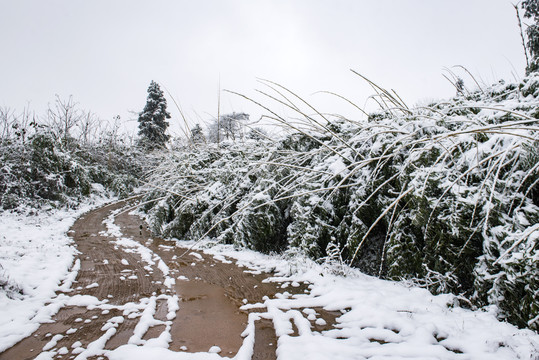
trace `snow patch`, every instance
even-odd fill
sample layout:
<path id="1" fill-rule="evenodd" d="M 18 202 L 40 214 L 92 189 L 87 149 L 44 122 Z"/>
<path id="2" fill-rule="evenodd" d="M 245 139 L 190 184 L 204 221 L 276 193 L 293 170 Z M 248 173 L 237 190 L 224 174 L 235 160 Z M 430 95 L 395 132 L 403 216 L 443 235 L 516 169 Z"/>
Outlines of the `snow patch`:
<path id="1" fill-rule="evenodd" d="M 38 328 L 39 323 L 49 321 L 59 308 L 50 302 L 56 296 L 56 292 L 69 292 L 80 268 L 80 261 L 73 261 L 77 251 L 73 246 L 73 241 L 67 234 L 76 219 L 84 213 L 111 200 L 93 196 L 85 200 L 77 210 L 44 208 L 40 209 L 24 209 L 19 213 L 0 210 L 0 267 L 0 280 L 6 281 L 9 286 L 0 290 L 0 353 L 31 334 Z"/>

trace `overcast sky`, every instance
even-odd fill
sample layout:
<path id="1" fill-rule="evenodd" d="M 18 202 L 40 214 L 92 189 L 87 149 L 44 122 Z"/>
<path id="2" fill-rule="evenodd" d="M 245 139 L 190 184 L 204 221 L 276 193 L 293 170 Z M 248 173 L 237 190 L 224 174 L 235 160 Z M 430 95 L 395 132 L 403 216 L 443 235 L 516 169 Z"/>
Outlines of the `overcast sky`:
<path id="1" fill-rule="evenodd" d="M 169 0 L 106 0 L 0 0 L 0 106 L 22 109 L 28 102 L 37 113 L 43 113 L 56 94 L 66 98 L 70 95 L 84 108 L 94 112 L 105 120 L 119 114 L 123 120 L 134 118 L 128 111 L 142 111 L 150 81 L 155 80 L 168 89 L 193 123 L 216 116 L 219 86 L 256 97 L 255 89 L 262 89 L 256 78 L 265 78 L 282 84 L 304 96 L 326 112 L 338 112 L 348 115 L 351 110 L 349 105 L 328 96 L 314 93 L 323 90 L 338 92 L 362 106 L 373 91 L 348 69 L 355 69 L 382 86 L 396 90 L 409 105 L 429 99 L 453 96 L 456 89 L 442 76 L 445 68 L 463 64 L 478 78 L 486 83 L 523 76 L 525 63 L 515 12 L 508 0 L 201 0 L 197 1 Z M 241 98 L 223 93 L 220 112 L 245 111 L 256 117 L 262 112 Z M 169 98 L 169 109 L 173 116 L 172 122 L 178 122 L 179 115 Z M 473 81 L 463 75 L 465 83 L 471 86 Z"/>

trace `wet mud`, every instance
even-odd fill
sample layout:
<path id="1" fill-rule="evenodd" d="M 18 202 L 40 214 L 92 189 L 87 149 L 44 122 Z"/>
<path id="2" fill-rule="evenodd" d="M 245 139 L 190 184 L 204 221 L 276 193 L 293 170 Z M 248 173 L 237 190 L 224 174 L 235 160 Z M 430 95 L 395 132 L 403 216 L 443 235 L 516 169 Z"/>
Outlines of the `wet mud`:
<path id="1" fill-rule="evenodd" d="M 186 249 L 176 246 L 175 242 L 153 237 L 139 217 L 126 211 L 118 214 L 113 222 L 120 227 L 123 237 L 131 238 L 149 249 L 169 267 L 168 276 L 175 279 L 175 284 L 167 288 L 164 275 L 156 264 L 149 267 L 138 252 L 125 250 L 109 233 L 103 221 L 115 210 L 132 204 L 120 202 L 89 212 L 76 221 L 70 232 L 79 253 L 80 269 L 71 289 L 66 295 L 91 295 L 111 306 L 107 309 L 78 306 L 66 306 L 60 309 L 50 323 L 42 324 L 32 335 L 0 354 L 0 360 L 14 360 L 33 359 L 43 351 L 55 350 L 54 359 L 73 359 L 90 344 L 103 336 L 105 326 L 121 315 L 124 320 L 116 324 L 116 333 L 105 341 L 105 349 L 112 350 L 129 342 L 139 321 L 139 317 L 126 315 L 125 304 L 138 303 L 145 298 L 158 296 L 153 318 L 166 322 L 168 310 L 166 301 L 158 298 L 160 294 L 179 297 L 179 308 L 169 330 L 172 339 L 168 348 L 174 351 L 204 352 L 217 345 L 221 350 L 219 355 L 229 357 L 235 356 L 243 341 L 241 335 L 247 326 L 248 312 L 239 309 L 246 302 L 252 303 L 263 302 L 263 296 L 272 297 L 281 290 L 280 284 L 261 282 L 272 274 L 252 274 L 233 263 L 224 263 L 202 252 L 192 251 L 180 258 Z M 276 359 L 277 340 L 271 320 L 262 319 L 255 322 L 255 341 L 253 359 Z M 313 330 L 322 331 L 331 329 L 339 313 L 328 312 L 323 309 L 314 309 L 328 324 L 323 326 L 313 324 Z M 142 342 L 158 338 L 166 328 L 162 323 L 149 328 L 143 335 Z M 286 291 L 308 292 L 306 285 Z"/>

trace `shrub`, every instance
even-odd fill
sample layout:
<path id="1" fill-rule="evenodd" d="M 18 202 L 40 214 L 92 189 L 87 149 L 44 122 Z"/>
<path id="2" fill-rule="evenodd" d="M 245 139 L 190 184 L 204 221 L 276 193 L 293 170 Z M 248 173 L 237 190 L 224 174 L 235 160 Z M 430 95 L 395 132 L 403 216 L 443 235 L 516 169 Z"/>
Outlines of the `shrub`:
<path id="1" fill-rule="evenodd" d="M 390 106 L 362 121 L 330 118 L 317 111 L 317 119 L 307 114 L 314 109 L 301 110 L 299 104 L 296 108 L 311 131 L 299 131 L 299 126 L 291 125 L 296 132 L 275 143 L 264 141 L 230 144 L 225 150 L 206 147 L 179 150 L 164 158 L 148 179 L 147 201 L 158 200 L 148 207 L 156 229 L 166 235 L 197 240 L 208 237 L 265 252 L 276 251 L 303 252 L 320 261 L 337 258 L 370 274 L 385 278 L 412 280 L 436 293 L 449 291 L 463 296 L 478 307 L 489 304 L 498 306 L 501 316 L 516 324 L 537 330 L 539 326 L 538 308 L 539 210 L 538 198 L 539 180 L 537 113 L 539 99 L 536 95 L 537 76 L 533 73 L 519 84 L 498 83 L 487 89 L 458 96 L 448 101 L 411 109 L 390 93 L 379 88 L 379 95 Z M 280 87 L 276 93 L 283 97 L 287 90 Z M 273 114 L 273 118 L 284 124 L 285 120 Z"/>

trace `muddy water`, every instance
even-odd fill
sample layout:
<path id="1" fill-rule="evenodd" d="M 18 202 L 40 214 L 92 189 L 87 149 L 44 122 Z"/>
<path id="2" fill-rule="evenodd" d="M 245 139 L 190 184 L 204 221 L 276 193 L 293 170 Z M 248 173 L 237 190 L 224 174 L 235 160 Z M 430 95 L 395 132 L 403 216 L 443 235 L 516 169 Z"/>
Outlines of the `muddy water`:
<path id="1" fill-rule="evenodd" d="M 272 297 L 281 290 L 274 284 L 261 282 L 270 274 L 254 275 L 233 264 L 226 264 L 202 253 L 192 252 L 180 258 L 185 249 L 176 247 L 176 243 L 152 237 L 139 217 L 123 212 L 114 218 L 124 236 L 139 242 L 154 252 L 166 263 L 170 270 L 170 276 L 176 279 L 175 286 L 168 288 L 163 285 L 165 276 L 155 265 L 150 271 L 146 264 L 137 253 L 127 251 L 115 243 L 115 239 L 103 233 L 106 229 L 103 220 L 114 210 L 127 204 L 118 203 L 89 212 L 74 223 L 71 234 L 80 253 L 77 257 L 81 263 L 81 269 L 68 295 L 92 295 L 101 300 L 107 299 L 111 305 L 119 306 L 131 302 L 135 303 L 154 294 L 177 295 L 180 299 L 180 306 L 170 330 L 172 341 L 169 346 L 170 350 L 194 352 L 207 351 L 214 345 L 221 347 L 221 356 L 234 357 L 242 343 L 241 333 L 246 329 L 248 313 L 238 309 L 246 299 L 249 303 L 260 302 L 264 296 Z M 64 349 L 65 354 L 57 354 L 54 359 L 73 359 L 76 355 L 73 345 L 79 340 L 83 348 L 103 335 L 102 326 L 113 317 L 122 315 L 122 311 L 115 309 L 105 311 L 83 307 L 64 307 L 54 317 L 52 323 L 42 324 L 36 332 L 0 355 L 0 359 L 34 359 L 55 334 L 64 335 L 52 349 Z M 256 321 L 255 334 L 255 343 L 253 359 L 275 359 L 277 342 L 271 320 Z M 105 349 L 112 350 L 128 342 L 138 321 L 124 316 L 125 321 L 118 325 L 116 334 L 106 342 Z M 166 321 L 167 307 L 165 301 L 158 302 L 154 318 Z M 143 339 L 157 338 L 165 328 L 164 324 L 149 328 Z M 319 310 L 329 324 L 334 323 L 335 315 Z M 97 282 L 97 287 L 86 287 Z"/>

